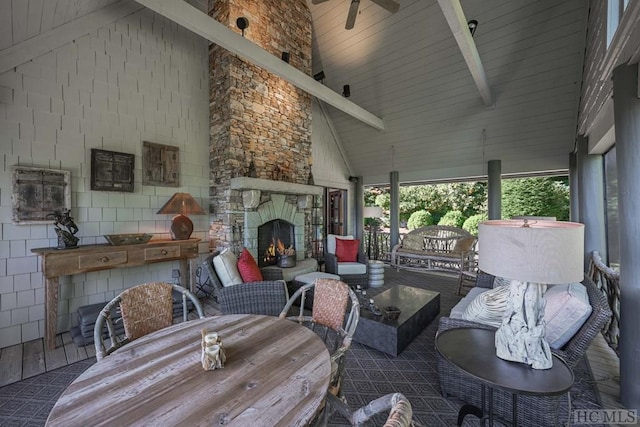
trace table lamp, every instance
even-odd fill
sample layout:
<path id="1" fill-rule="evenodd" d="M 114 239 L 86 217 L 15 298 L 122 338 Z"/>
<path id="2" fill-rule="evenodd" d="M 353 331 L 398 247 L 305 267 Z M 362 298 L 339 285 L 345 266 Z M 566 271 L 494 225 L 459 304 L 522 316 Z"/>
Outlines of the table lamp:
<path id="1" fill-rule="evenodd" d="M 561 221 L 492 220 L 480 223 L 478 239 L 480 270 L 496 276 L 512 279 L 510 286 L 510 296 L 503 320 L 495 335 L 496 355 L 502 359 L 528 364 L 534 369 L 548 369 L 552 367 L 552 358 L 549 345 L 545 338 L 545 328 L 544 315 L 545 302 L 543 296 L 547 285 L 576 282 L 583 280 L 584 274 L 584 224 Z"/>
<path id="2" fill-rule="evenodd" d="M 197 214 L 201 215 L 206 214 L 194 198 L 190 194 L 179 192 L 173 195 L 160 209 L 156 214 L 178 214 L 172 219 L 171 232 L 172 240 L 184 240 L 189 239 L 193 231 L 193 222 L 185 215 L 190 214 Z"/>
<path id="3" fill-rule="evenodd" d="M 374 253 L 374 259 L 378 258 L 378 253 L 377 233 L 378 227 L 377 223 L 369 225 L 369 230 L 367 254 L 367 258 L 372 258 L 371 254 L 372 238 L 372 233 L 373 231 Z M 382 215 L 382 208 L 377 206 L 367 206 L 363 208 L 363 218 L 380 218 Z"/>

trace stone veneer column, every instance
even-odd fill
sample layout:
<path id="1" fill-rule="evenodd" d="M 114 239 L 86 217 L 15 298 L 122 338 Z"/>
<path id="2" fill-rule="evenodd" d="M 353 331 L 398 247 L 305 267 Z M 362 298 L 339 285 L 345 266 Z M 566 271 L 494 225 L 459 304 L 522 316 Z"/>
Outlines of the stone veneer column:
<path id="1" fill-rule="evenodd" d="M 252 152 L 257 177 L 306 184 L 311 160 L 311 96 L 283 80 L 227 51 L 213 43 L 209 50 L 210 86 L 210 211 L 213 215 L 210 239 L 215 247 L 238 245 L 238 234 L 232 231 L 245 224 L 241 193 L 230 189 L 230 178 L 248 175 Z M 209 15 L 240 34 L 236 24 L 237 17 L 246 17 L 250 24 L 244 31 L 245 37 L 278 57 L 285 51 L 289 52 L 290 64 L 307 74 L 311 75 L 311 15 L 305 0 L 263 0 L 250 2 L 237 0 L 209 0 Z"/>

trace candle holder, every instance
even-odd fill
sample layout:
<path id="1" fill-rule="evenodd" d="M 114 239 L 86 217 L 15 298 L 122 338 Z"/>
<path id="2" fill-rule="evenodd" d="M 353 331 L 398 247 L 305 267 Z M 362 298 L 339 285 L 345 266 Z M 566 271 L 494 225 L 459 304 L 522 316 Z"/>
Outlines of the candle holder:
<path id="1" fill-rule="evenodd" d="M 250 153 L 250 160 L 248 168 L 248 174 L 247 172 L 248 177 L 255 178 L 257 178 L 257 169 L 254 160 L 254 153 L 252 150 Z"/>
<path id="2" fill-rule="evenodd" d="M 202 336 L 202 352 L 201 361 L 204 370 L 214 370 L 219 368 L 223 368 L 226 358 L 222 342 L 217 332 L 206 329 L 201 330 Z"/>
<path id="3" fill-rule="evenodd" d="M 307 185 L 315 185 L 314 177 L 313 177 L 311 165 L 309 165 L 309 170 L 307 180 Z"/>

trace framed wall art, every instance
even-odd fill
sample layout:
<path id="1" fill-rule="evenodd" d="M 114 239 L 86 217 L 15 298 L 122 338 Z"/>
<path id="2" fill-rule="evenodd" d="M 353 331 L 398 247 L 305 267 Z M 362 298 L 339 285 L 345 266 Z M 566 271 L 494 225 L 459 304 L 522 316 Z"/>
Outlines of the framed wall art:
<path id="1" fill-rule="evenodd" d="M 142 180 L 143 184 L 160 186 L 175 187 L 179 187 L 179 149 L 178 147 L 143 141 L 143 175 Z"/>
<path id="2" fill-rule="evenodd" d="M 91 190 L 130 192 L 134 192 L 134 173 L 135 155 L 131 154 L 95 149 L 91 149 Z"/>
<path id="3" fill-rule="evenodd" d="M 54 223 L 53 213 L 71 209 L 71 171 L 34 167 L 13 166 L 11 169 L 12 173 L 12 222 L 16 224 L 27 224 Z"/>

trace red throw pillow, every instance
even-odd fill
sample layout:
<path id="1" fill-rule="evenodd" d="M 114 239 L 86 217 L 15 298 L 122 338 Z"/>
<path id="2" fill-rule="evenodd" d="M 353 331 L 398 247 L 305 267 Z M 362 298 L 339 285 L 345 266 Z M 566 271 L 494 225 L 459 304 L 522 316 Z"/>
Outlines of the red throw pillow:
<path id="1" fill-rule="evenodd" d="M 263 281 L 264 279 L 259 267 L 254 258 L 248 250 L 244 248 L 238 259 L 237 266 L 239 272 L 243 281 L 244 282 L 248 282 Z"/>
<path id="2" fill-rule="evenodd" d="M 336 255 L 338 262 L 356 262 L 360 243 L 359 239 L 342 239 L 336 238 Z"/>

